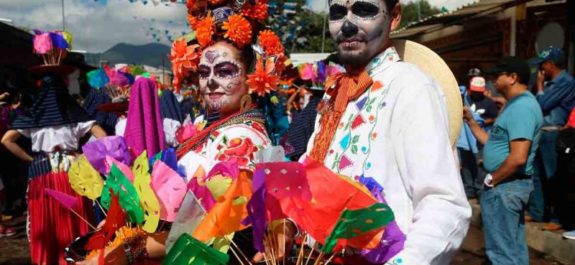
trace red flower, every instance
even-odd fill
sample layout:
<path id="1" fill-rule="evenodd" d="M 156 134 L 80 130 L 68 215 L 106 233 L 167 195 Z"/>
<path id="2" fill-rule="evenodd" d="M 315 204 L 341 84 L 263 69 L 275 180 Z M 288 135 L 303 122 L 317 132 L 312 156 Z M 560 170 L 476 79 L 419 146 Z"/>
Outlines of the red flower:
<path id="1" fill-rule="evenodd" d="M 259 21 L 263 21 L 267 18 L 268 14 L 268 7 L 267 0 L 259 0 L 253 5 L 248 2 L 243 6 L 242 10 L 242 14 L 247 17 L 258 20 Z"/>
<path id="2" fill-rule="evenodd" d="M 217 158 L 220 161 L 233 161 L 237 162 L 241 166 L 247 166 L 250 161 L 252 157 L 254 152 L 258 150 L 258 149 L 250 138 L 234 138 L 228 142 L 226 147 L 224 147 L 223 152 L 220 153 Z"/>
<path id="3" fill-rule="evenodd" d="M 197 23 L 196 24 L 196 38 L 199 44 L 203 47 L 210 45 L 212 41 L 212 37 L 214 33 L 214 18 L 210 15 L 212 14 L 208 14 L 206 17 Z"/>
<path id="4" fill-rule="evenodd" d="M 280 39 L 273 31 L 269 30 L 264 30 L 259 33 L 258 39 L 260 44 L 264 50 L 264 52 L 268 55 L 279 55 L 284 53 L 284 48 Z"/>
<path id="5" fill-rule="evenodd" d="M 260 96 L 264 96 L 265 94 L 270 92 L 276 89 L 279 83 L 279 77 L 274 74 L 275 63 L 272 59 L 267 59 L 264 66 L 264 62 L 261 57 L 256 63 L 256 67 L 254 72 L 248 75 L 247 85 L 248 83 L 250 93 L 256 93 Z"/>
<path id="6" fill-rule="evenodd" d="M 234 14 L 229 16 L 227 21 L 223 23 L 222 29 L 226 31 L 224 37 L 234 42 L 238 48 L 243 48 L 245 45 L 250 43 L 252 38 L 252 28 L 250 22 L 241 15 L 239 14 Z"/>
<path id="7" fill-rule="evenodd" d="M 200 20 L 197 17 L 190 14 L 187 15 L 188 22 L 190 26 L 193 30 L 195 30 L 197 29 L 197 25 Z"/>
<path id="8" fill-rule="evenodd" d="M 172 67 L 174 76 L 174 86 L 177 90 L 181 86 L 181 82 L 183 78 L 187 77 L 190 71 L 195 71 L 199 62 L 201 51 L 199 45 L 195 44 L 188 46 L 186 41 L 183 37 L 173 42 L 170 58 L 172 63 Z"/>

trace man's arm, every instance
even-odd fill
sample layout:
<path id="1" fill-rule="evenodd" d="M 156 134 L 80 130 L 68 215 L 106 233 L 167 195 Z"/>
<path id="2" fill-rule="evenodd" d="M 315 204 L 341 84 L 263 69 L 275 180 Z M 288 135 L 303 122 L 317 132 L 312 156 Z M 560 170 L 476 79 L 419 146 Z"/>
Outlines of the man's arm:
<path id="1" fill-rule="evenodd" d="M 556 107 L 566 98 L 570 96 L 571 91 L 569 83 L 565 82 L 563 83 L 558 83 L 554 84 L 552 88 L 543 90 L 544 89 L 538 89 L 538 93 L 537 93 L 536 97 L 542 109 L 544 116 L 550 111 Z"/>
<path id="2" fill-rule="evenodd" d="M 464 120 L 469 126 L 473 134 L 479 143 L 483 144 L 483 145 L 487 142 L 488 138 L 488 133 L 484 131 L 481 127 L 474 119 L 470 111 L 466 106 L 464 110 L 463 116 Z"/>
<path id="3" fill-rule="evenodd" d="M 527 163 L 529 152 L 531 145 L 531 141 L 524 139 L 518 139 L 510 142 L 510 152 L 509 156 L 505 159 L 501 166 L 495 171 L 491 173 L 492 177 L 491 185 L 496 185 L 511 176 Z"/>
<path id="4" fill-rule="evenodd" d="M 398 169 L 408 195 L 412 203 L 411 224 L 406 232 L 407 239 L 404 245 L 404 249 L 391 260 L 387 264 L 394 264 L 399 258 L 406 264 L 428 265 L 433 264 L 449 264 L 452 256 L 459 247 L 467 232 L 471 210 L 465 195 L 453 149 L 449 140 L 447 111 L 439 88 L 433 85 L 406 88 L 398 98 L 390 133 L 393 150 Z"/>

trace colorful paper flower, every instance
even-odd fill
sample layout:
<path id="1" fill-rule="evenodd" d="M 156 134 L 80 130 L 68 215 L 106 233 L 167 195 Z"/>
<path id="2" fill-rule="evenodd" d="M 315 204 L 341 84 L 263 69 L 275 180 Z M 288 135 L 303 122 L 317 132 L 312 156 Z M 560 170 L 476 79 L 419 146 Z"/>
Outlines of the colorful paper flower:
<path id="1" fill-rule="evenodd" d="M 239 14 L 234 14 L 229 16 L 227 21 L 223 23 L 222 29 L 226 31 L 224 37 L 234 42 L 238 48 L 243 48 L 245 45 L 250 43 L 252 38 L 252 28 L 250 22 L 241 15 Z"/>
<path id="2" fill-rule="evenodd" d="M 187 17 L 188 22 L 190 26 L 193 30 L 195 30 L 197 29 L 197 25 L 200 20 L 197 17 L 190 14 L 188 14 Z"/>
<path id="3" fill-rule="evenodd" d="M 264 50 L 264 52 L 268 55 L 279 55 L 284 53 L 284 48 L 280 39 L 273 31 L 269 30 L 264 30 L 259 33 L 258 39 L 260 44 Z"/>
<path id="4" fill-rule="evenodd" d="M 180 38 L 173 43 L 171 52 L 170 57 L 172 63 L 172 67 L 174 76 L 174 87 L 179 88 L 181 84 L 182 79 L 186 77 L 190 71 L 195 71 L 197 68 L 201 54 L 201 50 L 198 44 L 194 44 L 188 46 L 185 38 Z"/>
<path id="5" fill-rule="evenodd" d="M 268 16 L 268 7 L 267 0 L 259 0 L 253 5 L 249 3 L 249 2 L 245 4 L 244 5 L 242 9 L 242 14 L 247 17 L 258 20 L 259 21 L 264 21 Z"/>
<path id="6" fill-rule="evenodd" d="M 199 44 L 203 47 L 210 45 L 212 41 L 212 37 L 214 33 L 214 18 L 210 15 L 212 14 L 208 14 L 207 16 L 196 24 L 196 38 Z"/>
<path id="7" fill-rule="evenodd" d="M 279 77 L 274 74 L 275 62 L 269 59 L 265 61 L 261 58 L 257 61 L 255 70 L 253 73 L 248 75 L 247 85 L 248 83 L 250 93 L 256 93 L 260 96 L 264 96 L 265 94 L 270 92 L 276 89 L 279 83 Z"/>
<path id="8" fill-rule="evenodd" d="M 212 5 L 219 5 L 223 3 L 225 3 L 223 2 L 227 0 L 209 0 L 209 3 Z"/>

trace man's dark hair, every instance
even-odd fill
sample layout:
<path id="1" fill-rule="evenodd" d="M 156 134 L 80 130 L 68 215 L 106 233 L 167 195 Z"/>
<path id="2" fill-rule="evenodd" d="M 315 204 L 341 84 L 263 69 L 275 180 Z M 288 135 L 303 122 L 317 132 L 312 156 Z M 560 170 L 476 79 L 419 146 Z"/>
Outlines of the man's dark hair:
<path id="1" fill-rule="evenodd" d="M 388 12 L 391 12 L 395 6 L 399 1 L 400 0 L 382 0 L 385 2 Z M 329 0 L 330 3 L 333 0 Z"/>
<path id="2" fill-rule="evenodd" d="M 388 12 L 391 12 L 395 6 L 399 1 L 400 0 L 384 0 L 386 4 Z"/>

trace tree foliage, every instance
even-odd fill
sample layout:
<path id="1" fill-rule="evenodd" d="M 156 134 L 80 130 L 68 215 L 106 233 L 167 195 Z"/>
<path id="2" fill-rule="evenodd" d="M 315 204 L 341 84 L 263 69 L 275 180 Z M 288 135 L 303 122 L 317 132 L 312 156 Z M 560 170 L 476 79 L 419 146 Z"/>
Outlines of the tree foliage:
<path id="1" fill-rule="evenodd" d="M 327 14 L 325 13 L 316 13 L 308 9 L 304 8 L 305 0 L 276 0 L 270 2 L 276 5 L 274 12 L 270 14 L 268 23 L 272 28 L 282 39 L 287 51 L 291 53 L 315 53 L 322 52 L 322 39 L 325 38 L 324 48 L 323 51 L 328 53 L 336 50 L 336 46 L 329 32 Z M 442 12 L 442 10 L 433 6 L 426 0 L 415 0 L 407 3 L 402 2 L 402 19 L 400 28 L 411 23 L 432 15 Z M 285 3 L 295 3 L 296 7 L 294 12 L 286 12 Z M 319 2 L 324 0 L 315 0 Z"/>
<path id="2" fill-rule="evenodd" d="M 433 6 L 426 0 L 415 0 L 404 4 L 402 2 L 402 19 L 400 24 L 400 28 L 405 26 L 412 22 L 415 22 L 425 18 L 442 12 L 442 10 L 438 8 Z"/>

